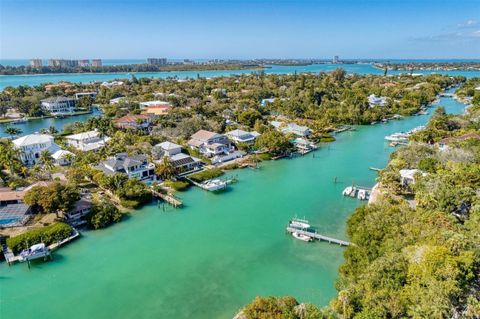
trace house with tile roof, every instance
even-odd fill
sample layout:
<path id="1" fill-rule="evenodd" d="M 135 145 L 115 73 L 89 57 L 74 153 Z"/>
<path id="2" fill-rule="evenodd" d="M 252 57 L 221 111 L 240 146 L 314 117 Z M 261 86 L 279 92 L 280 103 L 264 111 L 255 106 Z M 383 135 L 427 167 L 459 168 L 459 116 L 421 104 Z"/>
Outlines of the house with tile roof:
<path id="1" fill-rule="evenodd" d="M 124 129 L 128 129 L 139 130 L 149 132 L 151 128 L 154 116 L 147 114 L 130 114 L 132 115 L 127 115 L 120 118 L 113 120 L 114 124 L 117 128 Z"/>

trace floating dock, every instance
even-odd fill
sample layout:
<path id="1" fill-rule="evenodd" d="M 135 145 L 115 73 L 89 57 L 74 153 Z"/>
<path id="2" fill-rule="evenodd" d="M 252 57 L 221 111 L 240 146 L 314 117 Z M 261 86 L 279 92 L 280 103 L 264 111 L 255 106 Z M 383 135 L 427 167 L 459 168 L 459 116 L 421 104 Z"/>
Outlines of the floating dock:
<path id="1" fill-rule="evenodd" d="M 332 244 L 337 244 L 341 246 L 346 246 L 353 245 L 349 242 L 322 235 L 313 230 L 309 229 L 300 229 L 289 226 L 288 227 L 287 225 L 286 230 L 289 234 L 296 233 L 302 235 L 308 236 L 314 239 L 321 241 L 325 241 Z"/>

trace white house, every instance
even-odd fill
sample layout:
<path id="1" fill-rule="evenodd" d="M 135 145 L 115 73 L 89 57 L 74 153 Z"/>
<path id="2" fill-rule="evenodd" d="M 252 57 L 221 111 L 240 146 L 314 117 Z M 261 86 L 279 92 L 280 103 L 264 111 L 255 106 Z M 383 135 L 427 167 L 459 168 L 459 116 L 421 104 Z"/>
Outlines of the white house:
<path id="1" fill-rule="evenodd" d="M 260 135 L 259 133 L 254 131 L 252 132 L 248 132 L 243 130 L 237 129 L 233 130 L 226 133 L 225 134 L 230 140 L 236 144 L 241 143 L 251 144 L 254 143 L 255 139 Z"/>
<path id="2" fill-rule="evenodd" d="M 402 186 L 407 186 L 415 184 L 416 182 L 415 176 L 418 175 L 422 176 L 426 176 L 427 174 L 418 169 L 402 169 L 398 172 L 400 172 L 401 182 Z"/>
<path id="3" fill-rule="evenodd" d="M 209 157 L 220 155 L 225 155 L 230 153 L 233 149 L 228 138 L 225 135 L 207 131 L 205 130 L 200 130 L 191 136 L 191 138 L 188 142 L 189 146 L 194 149 L 198 149 L 201 153 Z"/>
<path id="4" fill-rule="evenodd" d="M 385 97 L 376 96 L 375 94 L 371 94 L 368 98 L 368 102 L 371 109 L 372 108 L 378 106 L 382 107 L 386 105 L 387 103 L 387 98 Z"/>
<path id="5" fill-rule="evenodd" d="M 76 108 L 76 98 L 69 98 L 60 96 L 58 97 L 52 97 L 45 99 L 41 100 L 41 105 L 44 110 L 50 113 L 55 114 L 62 114 L 71 113 L 75 112 Z"/>
<path id="6" fill-rule="evenodd" d="M 64 138 L 67 144 L 81 151 L 90 151 L 99 149 L 104 147 L 106 142 L 110 140 L 110 137 L 106 136 L 102 137 L 102 134 L 95 130 L 91 130 L 93 131 L 89 131 L 77 134 L 69 135 Z"/>
<path id="7" fill-rule="evenodd" d="M 80 226 L 86 223 L 85 217 L 89 214 L 93 206 L 91 201 L 84 199 L 79 199 L 81 200 L 77 201 L 73 209 L 65 214 L 64 218 L 66 222 L 70 224 L 71 226 L 76 227 Z"/>
<path id="8" fill-rule="evenodd" d="M 122 102 L 127 100 L 126 97 L 122 97 L 124 96 L 115 98 L 109 100 L 109 104 L 112 105 L 118 104 Z"/>
<path id="9" fill-rule="evenodd" d="M 93 91 L 89 92 L 83 92 L 75 93 L 75 99 L 78 100 L 82 97 L 86 96 L 90 96 L 91 98 L 95 99 L 97 95 L 97 92 Z"/>
<path id="10" fill-rule="evenodd" d="M 54 137 L 50 135 L 44 134 L 30 134 L 13 140 L 13 144 L 21 151 L 20 158 L 23 163 L 28 166 L 32 166 L 39 163 L 40 155 L 45 150 L 52 154 L 61 149 L 54 141 Z"/>
<path id="11" fill-rule="evenodd" d="M 154 163 L 150 163 L 145 155 L 128 156 L 126 153 L 119 153 L 114 156 L 109 158 L 106 160 L 99 163 L 96 167 L 107 175 L 112 175 L 116 173 L 121 173 L 126 174 L 128 178 L 132 178 L 137 179 L 143 181 L 156 181 L 156 176 L 154 171 L 155 167 Z"/>
<path id="12" fill-rule="evenodd" d="M 54 159 L 56 165 L 63 166 L 70 165 L 71 163 L 70 157 L 74 157 L 75 156 L 73 153 L 66 150 L 59 150 L 54 153 L 50 156 Z"/>
<path id="13" fill-rule="evenodd" d="M 163 153 L 165 156 L 169 156 L 170 157 L 177 154 L 181 153 L 182 149 L 183 148 L 179 145 L 171 142 L 166 141 L 156 145 L 155 148 L 159 148 Z"/>

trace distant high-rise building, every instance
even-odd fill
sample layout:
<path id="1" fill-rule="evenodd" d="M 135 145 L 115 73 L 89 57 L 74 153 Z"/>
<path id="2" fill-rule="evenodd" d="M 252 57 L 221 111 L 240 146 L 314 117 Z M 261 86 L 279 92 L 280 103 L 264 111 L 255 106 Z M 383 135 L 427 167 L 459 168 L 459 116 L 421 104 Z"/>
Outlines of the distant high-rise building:
<path id="1" fill-rule="evenodd" d="M 148 58 L 147 60 L 147 64 L 154 65 L 166 65 L 167 63 L 167 59 L 165 58 Z"/>
<path id="2" fill-rule="evenodd" d="M 86 59 L 80 59 L 82 60 L 78 60 L 78 65 L 82 67 L 90 66 L 90 60 Z"/>
<path id="3" fill-rule="evenodd" d="M 42 66 L 42 60 L 40 59 L 31 59 L 30 62 L 30 66 L 34 68 L 41 68 Z"/>
<path id="4" fill-rule="evenodd" d="M 339 62 L 339 56 L 334 56 L 332 62 L 333 63 L 335 64 Z"/>
<path id="5" fill-rule="evenodd" d="M 79 61 L 78 60 L 74 60 L 56 59 L 49 59 L 48 62 L 48 66 L 51 67 L 76 67 L 79 65 Z"/>
<path id="6" fill-rule="evenodd" d="M 51 67 L 60 67 L 61 65 L 61 61 L 63 60 L 59 59 L 49 59 L 48 62 L 48 66 Z"/>
<path id="7" fill-rule="evenodd" d="M 92 66 L 95 67 L 102 67 L 102 60 L 100 59 L 92 59 Z"/>

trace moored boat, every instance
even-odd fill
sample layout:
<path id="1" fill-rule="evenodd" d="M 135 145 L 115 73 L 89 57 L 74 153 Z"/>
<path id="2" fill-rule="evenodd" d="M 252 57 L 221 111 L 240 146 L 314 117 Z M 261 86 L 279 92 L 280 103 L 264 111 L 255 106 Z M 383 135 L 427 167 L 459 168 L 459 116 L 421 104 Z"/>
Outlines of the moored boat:
<path id="1" fill-rule="evenodd" d="M 293 232 L 292 235 L 294 238 L 307 242 L 309 242 L 313 241 L 313 238 L 309 236 L 295 232 Z"/>
<path id="2" fill-rule="evenodd" d="M 296 218 L 293 218 L 289 223 L 290 226 L 295 228 L 306 229 L 311 227 L 311 226 L 308 221 L 308 220 Z"/>

